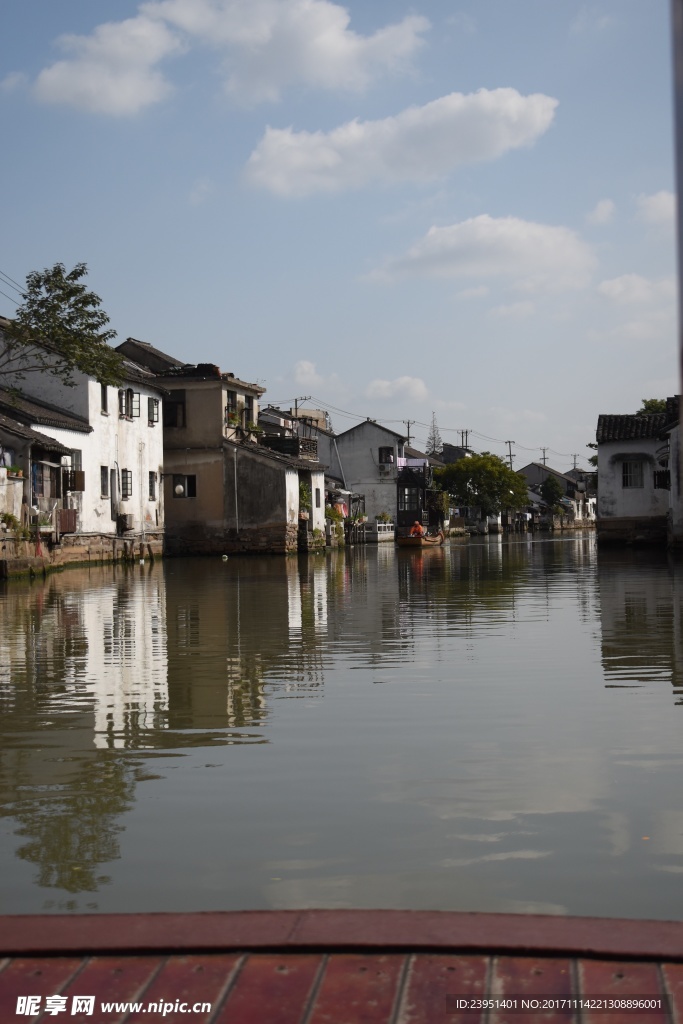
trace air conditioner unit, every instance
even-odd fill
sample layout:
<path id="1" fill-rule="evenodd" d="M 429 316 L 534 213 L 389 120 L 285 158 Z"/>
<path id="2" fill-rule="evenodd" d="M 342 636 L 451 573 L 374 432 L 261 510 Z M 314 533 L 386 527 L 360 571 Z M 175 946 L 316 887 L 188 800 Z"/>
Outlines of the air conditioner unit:
<path id="1" fill-rule="evenodd" d="M 133 514 L 127 513 L 120 513 L 117 518 L 117 523 L 119 531 L 122 532 L 132 531 L 134 527 L 134 518 Z"/>
<path id="2" fill-rule="evenodd" d="M 392 466 L 388 464 L 379 464 L 379 471 L 381 475 L 385 475 L 390 474 Z"/>

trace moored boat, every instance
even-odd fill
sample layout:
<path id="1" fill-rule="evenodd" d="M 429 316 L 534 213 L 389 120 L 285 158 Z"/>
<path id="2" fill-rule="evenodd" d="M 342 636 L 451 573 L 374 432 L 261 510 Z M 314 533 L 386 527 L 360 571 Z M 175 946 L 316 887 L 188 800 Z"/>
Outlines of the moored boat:
<path id="1" fill-rule="evenodd" d="M 422 535 L 424 536 L 396 536 L 396 544 L 401 547 L 420 548 L 426 547 L 439 546 L 443 544 L 445 539 L 443 531 L 440 530 L 436 535 L 432 536 Z"/>

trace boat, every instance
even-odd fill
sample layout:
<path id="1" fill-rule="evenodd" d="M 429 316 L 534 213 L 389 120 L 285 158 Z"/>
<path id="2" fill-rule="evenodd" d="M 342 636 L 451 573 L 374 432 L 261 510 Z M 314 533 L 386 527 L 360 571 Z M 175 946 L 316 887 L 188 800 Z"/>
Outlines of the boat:
<path id="1" fill-rule="evenodd" d="M 439 546 L 443 544 L 445 539 L 443 531 L 440 530 L 436 535 L 432 536 L 425 535 L 421 536 L 410 536 L 396 537 L 396 543 L 398 546 L 412 548 L 422 548 L 426 547 Z"/>

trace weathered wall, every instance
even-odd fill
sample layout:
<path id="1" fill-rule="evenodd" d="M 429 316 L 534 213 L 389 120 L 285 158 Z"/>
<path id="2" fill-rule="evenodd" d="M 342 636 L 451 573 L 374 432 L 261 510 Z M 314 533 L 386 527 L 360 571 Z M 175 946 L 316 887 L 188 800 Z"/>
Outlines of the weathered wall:
<path id="1" fill-rule="evenodd" d="M 22 542 L 6 535 L 0 542 L 0 578 L 39 573 L 75 565 L 108 563 L 162 557 L 164 547 L 164 537 L 162 532 L 150 532 L 143 537 L 119 538 L 105 534 L 75 535 L 65 535 L 59 544 L 50 545 L 46 539 L 41 539 L 40 546 L 33 540 Z"/>
<path id="2" fill-rule="evenodd" d="M 396 517 L 397 511 L 397 496 L 396 487 L 397 459 L 403 455 L 404 449 L 402 441 L 392 432 L 372 421 L 366 421 L 336 439 L 348 488 L 365 496 L 365 509 L 369 518 L 374 518 L 378 514 L 385 511 Z M 379 466 L 379 447 L 393 447 L 394 462 L 381 473 Z"/>
<path id="3" fill-rule="evenodd" d="M 653 471 L 658 468 L 656 461 L 656 450 L 662 446 L 662 442 L 656 439 L 642 439 L 633 442 L 625 441 L 601 443 L 599 448 L 598 502 L 597 511 L 598 519 L 618 517 L 634 517 L 667 516 L 669 503 L 669 492 L 665 490 L 654 490 Z M 623 461 L 628 458 L 643 459 L 643 488 L 623 488 L 622 483 L 622 471 Z"/>
<path id="4" fill-rule="evenodd" d="M 0 466 L 0 513 L 8 513 L 20 520 L 23 489 L 23 480 L 13 477 L 8 477 L 6 468 Z"/>

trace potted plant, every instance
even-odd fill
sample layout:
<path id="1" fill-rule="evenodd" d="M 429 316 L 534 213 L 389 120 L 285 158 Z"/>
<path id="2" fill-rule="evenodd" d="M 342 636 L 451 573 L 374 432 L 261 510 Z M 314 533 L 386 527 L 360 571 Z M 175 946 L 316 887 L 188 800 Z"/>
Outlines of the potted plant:
<path id="1" fill-rule="evenodd" d="M 23 477 L 23 472 L 22 468 L 16 465 L 8 466 L 8 475 L 12 475 L 18 477 Z"/>

